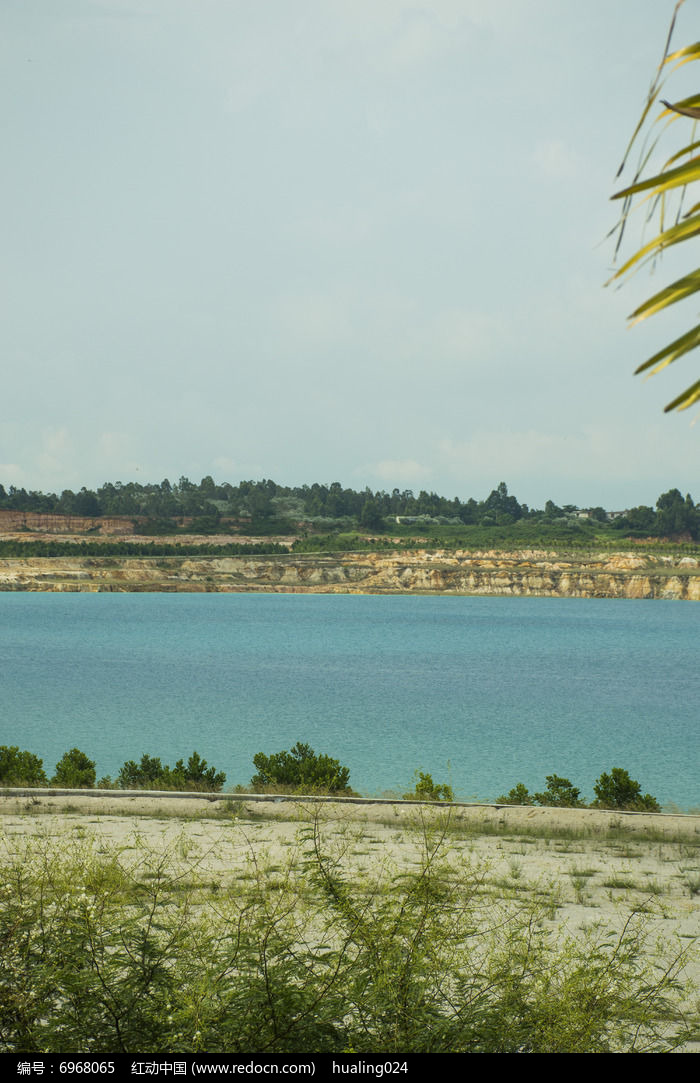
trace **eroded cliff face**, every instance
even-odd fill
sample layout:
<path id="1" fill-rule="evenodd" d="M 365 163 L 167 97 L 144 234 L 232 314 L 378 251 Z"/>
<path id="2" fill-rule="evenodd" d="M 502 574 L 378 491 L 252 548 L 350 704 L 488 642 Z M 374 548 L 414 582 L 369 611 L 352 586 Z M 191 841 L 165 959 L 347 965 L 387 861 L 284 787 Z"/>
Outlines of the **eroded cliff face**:
<path id="1" fill-rule="evenodd" d="M 23 511 L 8 509 L 0 509 L 0 533 L 14 534 L 19 531 L 36 533 L 40 538 L 45 535 L 75 535 L 80 536 L 98 534 L 110 536 L 121 536 L 133 534 L 134 524 L 132 520 L 124 517 L 87 517 Z"/>
<path id="2" fill-rule="evenodd" d="M 112 557 L 10 558 L 0 559 L 0 591 L 129 591 L 369 593 L 404 593 L 623 598 L 662 598 L 700 601 L 700 561 L 689 556 L 676 561 L 665 555 L 638 553 L 563 554 L 530 550 L 506 553 L 497 551 L 418 551 L 414 552 L 282 555 L 251 557 L 204 557 L 120 558 Z"/>

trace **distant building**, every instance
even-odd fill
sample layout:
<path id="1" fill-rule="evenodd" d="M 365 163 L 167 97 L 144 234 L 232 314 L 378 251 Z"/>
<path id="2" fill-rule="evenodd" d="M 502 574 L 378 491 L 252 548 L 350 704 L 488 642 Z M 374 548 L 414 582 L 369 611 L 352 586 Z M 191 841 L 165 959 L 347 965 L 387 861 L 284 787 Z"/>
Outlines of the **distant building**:
<path id="1" fill-rule="evenodd" d="M 587 519 L 600 518 L 600 515 L 595 515 L 593 509 L 578 509 L 574 514 L 577 519 Z M 623 511 L 605 511 L 605 518 L 609 521 L 621 518 L 627 515 L 627 510 Z M 602 509 L 594 509 L 599 512 Z"/>

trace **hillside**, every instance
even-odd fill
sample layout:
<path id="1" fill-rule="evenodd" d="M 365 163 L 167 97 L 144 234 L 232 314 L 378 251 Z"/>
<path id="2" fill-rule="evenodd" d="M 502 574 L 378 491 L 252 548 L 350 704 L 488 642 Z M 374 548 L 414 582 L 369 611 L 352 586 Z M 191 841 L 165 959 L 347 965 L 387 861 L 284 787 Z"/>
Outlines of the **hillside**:
<path id="1" fill-rule="evenodd" d="M 129 591 L 350 593 L 387 594 L 402 593 L 500 595 L 700 600 L 700 560 L 693 556 L 677 556 L 650 551 L 628 552 L 582 552 L 419 549 L 405 551 L 287 554 L 252 556 L 174 556 L 132 557 L 107 556 L 13 557 L 0 558 L 0 591 Z"/>

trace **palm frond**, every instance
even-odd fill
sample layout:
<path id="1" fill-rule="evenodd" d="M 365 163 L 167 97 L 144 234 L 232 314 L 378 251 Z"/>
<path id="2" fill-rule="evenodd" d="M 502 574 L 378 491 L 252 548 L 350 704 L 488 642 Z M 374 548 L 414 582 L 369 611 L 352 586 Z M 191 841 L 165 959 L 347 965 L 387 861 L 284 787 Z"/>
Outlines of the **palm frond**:
<path id="1" fill-rule="evenodd" d="M 700 234 L 700 203 L 696 199 L 689 211 L 683 214 L 683 203 L 690 187 L 700 181 L 700 139 L 696 139 L 694 124 L 689 143 L 685 141 L 650 177 L 645 174 L 662 134 L 656 126 L 665 121 L 664 132 L 674 123 L 687 124 L 687 120 L 700 121 L 700 93 L 676 101 L 660 100 L 661 110 L 651 125 L 656 134 L 647 133 L 642 144 L 638 166 L 631 183 L 613 194 L 612 199 L 622 201 L 615 251 L 616 260 L 631 212 L 646 202 L 650 217 L 658 216 L 658 232 L 627 259 L 611 277 L 608 284 L 625 278 L 668 248 L 685 242 Z M 625 153 L 618 177 L 625 166 L 628 156 L 644 130 L 662 86 L 670 75 L 686 63 L 700 60 L 700 41 L 671 53 L 670 47 L 677 16 L 684 0 L 677 0 L 662 59 L 651 86 L 642 114 Z M 700 292 L 700 268 L 689 272 L 655 293 L 636 308 L 629 317 L 632 325 Z M 654 375 L 681 357 L 700 346 L 700 324 L 665 346 L 637 368 L 636 372 Z M 678 395 L 665 407 L 665 411 L 682 410 L 700 401 L 700 379 Z M 676 207 L 673 224 L 666 227 L 665 222 L 670 215 L 668 203 L 672 209 Z"/>

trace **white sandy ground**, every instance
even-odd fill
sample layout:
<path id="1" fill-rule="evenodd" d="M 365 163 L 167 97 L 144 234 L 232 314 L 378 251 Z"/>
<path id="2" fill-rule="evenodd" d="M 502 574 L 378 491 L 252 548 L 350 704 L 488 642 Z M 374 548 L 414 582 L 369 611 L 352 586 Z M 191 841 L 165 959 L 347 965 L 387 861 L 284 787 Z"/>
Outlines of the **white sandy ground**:
<path id="1" fill-rule="evenodd" d="M 247 877 L 252 865 L 282 869 L 302 845 L 302 832 L 316 813 L 320 816 L 327 839 L 345 845 L 345 860 L 359 876 L 370 878 L 388 865 L 395 870 L 418 861 L 421 833 L 412 829 L 450 815 L 449 861 L 467 861 L 487 868 L 485 884 L 502 898 L 527 898 L 551 903 L 550 926 L 572 934 L 596 923 L 620 930 L 631 910 L 640 908 L 649 935 L 674 939 L 691 950 L 686 975 L 700 987 L 700 816 L 625 814 L 586 810 L 483 806 L 429 807 L 400 802 L 328 802 L 181 797 L 144 795 L 23 793 L 14 795 L 0 795 L 0 852 L 16 852 L 30 837 L 89 843 L 97 853 L 117 847 L 125 859 L 141 860 L 144 853 L 169 851 L 175 861 L 182 861 L 215 882 Z M 615 837 L 605 837 L 611 827 Z"/>

